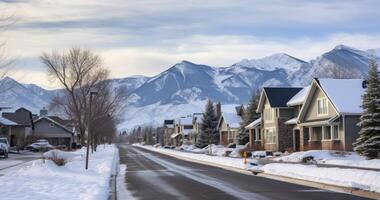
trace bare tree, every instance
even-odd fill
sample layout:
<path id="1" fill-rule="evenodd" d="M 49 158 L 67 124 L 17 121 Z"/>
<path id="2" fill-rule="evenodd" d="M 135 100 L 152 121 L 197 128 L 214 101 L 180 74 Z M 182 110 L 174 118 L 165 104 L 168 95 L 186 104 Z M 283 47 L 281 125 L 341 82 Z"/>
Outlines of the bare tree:
<path id="1" fill-rule="evenodd" d="M 15 22 L 12 16 L 13 15 L 0 14 L 0 42 L 0 80 L 2 80 L 7 76 L 9 75 L 15 60 L 14 59 L 9 57 L 7 53 L 6 42 L 4 38 L 2 38 L 4 32 Z M 4 81 L 0 81 L 0 91 L 1 93 L 6 91 L 6 90 L 10 89 L 10 85 L 6 82 Z"/>
<path id="2" fill-rule="evenodd" d="M 83 146 L 84 144 L 84 138 L 87 128 L 89 106 L 88 97 L 92 88 L 96 87 L 100 83 L 104 82 L 108 77 L 109 71 L 103 67 L 102 59 L 97 55 L 93 54 L 90 50 L 85 50 L 78 48 L 72 48 L 66 53 L 60 53 L 56 52 L 50 53 L 44 53 L 40 58 L 45 67 L 52 82 L 57 82 L 63 89 L 63 93 L 56 96 L 51 103 L 51 108 L 65 113 L 70 118 L 76 121 L 79 132 L 79 139 Z"/>

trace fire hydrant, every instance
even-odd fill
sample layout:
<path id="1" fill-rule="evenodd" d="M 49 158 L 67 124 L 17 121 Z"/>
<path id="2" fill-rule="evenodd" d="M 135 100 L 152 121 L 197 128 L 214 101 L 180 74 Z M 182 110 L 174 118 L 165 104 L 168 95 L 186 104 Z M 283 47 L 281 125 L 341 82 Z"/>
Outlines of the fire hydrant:
<path id="1" fill-rule="evenodd" d="M 248 162 L 247 159 L 247 152 L 243 152 L 244 162 L 245 166 Z"/>

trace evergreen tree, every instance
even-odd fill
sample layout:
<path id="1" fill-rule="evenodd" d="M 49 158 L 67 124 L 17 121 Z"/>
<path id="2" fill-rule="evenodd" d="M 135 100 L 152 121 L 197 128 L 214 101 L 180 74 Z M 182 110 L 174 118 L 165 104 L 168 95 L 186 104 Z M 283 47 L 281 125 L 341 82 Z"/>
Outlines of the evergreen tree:
<path id="1" fill-rule="evenodd" d="M 218 119 L 215 108 L 212 101 L 209 99 L 206 105 L 202 120 L 200 133 L 197 142 L 196 146 L 199 148 L 203 148 L 210 144 L 214 144 L 217 143 L 217 127 Z"/>
<path id="2" fill-rule="evenodd" d="M 255 120 L 259 118 L 261 116 L 256 112 L 256 108 L 257 109 L 260 96 L 260 91 L 258 90 L 254 92 L 253 92 L 250 100 L 244 113 L 243 118 L 240 124 L 238 139 L 240 145 L 244 145 L 249 142 L 249 136 L 248 131 L 244 128 Z"/>
<path id="3" fill-rule="evenodd" d="M 362 109 L 363 107 L 363 113 L 360 119 L 359 125 L 361 129 L 359 133 L 359 137 L 353 145 L 355 146 L 354 150 L 360 154 L 367 157 L 367 159 L 379 158 L 380 154 L 380 82 L 377 62 L 372 58 L 369 62 L 370 69 L 369 70 L 367 88 L 362 98 L 363 100 Z"/>

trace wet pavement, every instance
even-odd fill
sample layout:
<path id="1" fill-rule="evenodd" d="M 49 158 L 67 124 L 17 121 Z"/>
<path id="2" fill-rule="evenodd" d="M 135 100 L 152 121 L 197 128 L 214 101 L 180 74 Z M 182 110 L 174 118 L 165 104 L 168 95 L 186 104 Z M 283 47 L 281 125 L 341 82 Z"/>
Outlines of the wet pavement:
<path id="1" fill-rule="evenodd" d="M 332 199 L 337 200 L 366 199 L 348 194 L 335 192 L 273 180 L 261 177 L 247 175 L 218 168 L 177 159 L 172 157 L 153 152 L 129 145 L 119 145 L 120 163 L 127 165 L 125 176 L 126 186 L 129 191 L 138 199 L 150 199 L 154 200 L 159 199 L 178 199 L 182 200 L 193 199 L 200 199 L 204 200 L 215 199 L 221 200 L 236 199 L 264 200 L 271 199 L 293 200 L 304 199 L 311 200 Z"/>

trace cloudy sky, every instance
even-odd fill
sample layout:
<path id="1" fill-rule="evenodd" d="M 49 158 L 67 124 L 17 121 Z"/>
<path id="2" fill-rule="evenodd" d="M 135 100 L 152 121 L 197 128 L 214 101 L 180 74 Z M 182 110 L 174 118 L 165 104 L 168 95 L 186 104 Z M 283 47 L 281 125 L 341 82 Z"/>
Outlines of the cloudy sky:
<path id="1" fill-rule="evenodd" d="M 24 83 L 37 83 L 46 88 L 53 88 L 46 78 L 44 69 L 38 58 L 43 52 L 62 51 L 74 46 L 92 49 L 104 58 L 106 66 L 112 70 L 112 77 L 124 77 L 132 75 L 143 75 L 152 76 L 183 60 L 216 66 L 227 66 L 246 58 L 258 58 L 281 52 L 287 53 L 304 60 L 308 61 L 340 44 L 344 44 L 361 49 L 380 48 L 380 0 L 323 0 L 319 1 L 299 0 L 181 0 L 16 0 L 0 0 L 0 10 L 4 16 L 12 15 L 17 21 L 1 35 L 1 39 L 7 41 L 7 54 L 15 58 L 17 71 L 11 75 Z"/>

